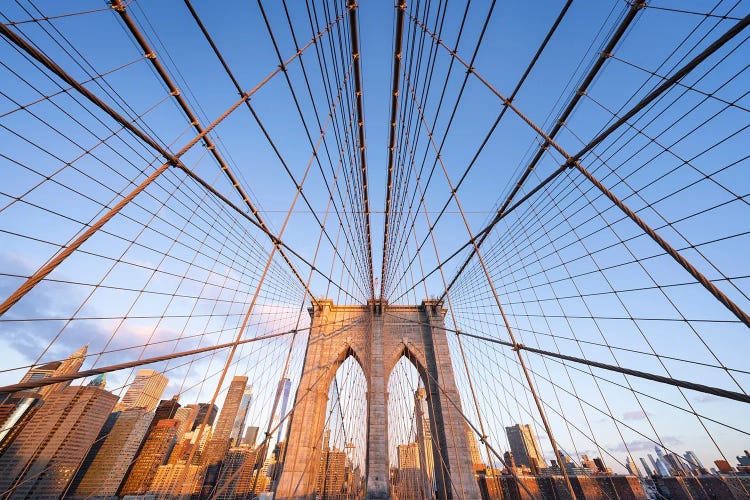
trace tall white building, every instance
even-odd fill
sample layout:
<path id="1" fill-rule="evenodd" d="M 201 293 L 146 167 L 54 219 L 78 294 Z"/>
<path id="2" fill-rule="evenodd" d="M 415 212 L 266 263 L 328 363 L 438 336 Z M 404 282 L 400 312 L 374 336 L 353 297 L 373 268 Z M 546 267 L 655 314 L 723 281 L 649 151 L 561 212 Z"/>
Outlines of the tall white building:
<path id="1" fill-rule="evenodd" d="M 435 487 L 435 475 L 433 443 L 430 425 L 429 410 L 426 398 L 426 391 L 423 387 L 419 387 L 415 393 L 415 413 L 417 442 L 419 449 L 420 461 L 423 465 L 422 470 L 422 480 L 424 484 L 426 495 L 431 497 Z"/>
<path id="2" fill-rule="evenodd" d="M 281 402 L 279 416 L 280 423 L 277 434 L 277 443 L 284 440 L 284 431 L 287 420 L 282 420 L 286 415 L 290 395 L 291 387 L 291 380 L 288 378 L 284 378 L 279 383 L 279 391 L 281 395 Z"/>
<path id="3" fill-rule="evenodd" d="M 253 385 L 248 385 L 245 390 L 233 425 L 230 437 L 234 445 L 238 445 L 243 437 L 243 433 L 249 410 L 253 397 Z"/>

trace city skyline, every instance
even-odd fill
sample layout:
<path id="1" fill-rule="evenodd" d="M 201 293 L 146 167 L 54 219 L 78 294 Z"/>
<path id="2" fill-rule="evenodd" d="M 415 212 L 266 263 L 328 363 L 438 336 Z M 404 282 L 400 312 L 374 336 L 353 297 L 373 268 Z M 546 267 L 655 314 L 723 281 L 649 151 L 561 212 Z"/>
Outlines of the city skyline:
<path id="1" fill-rule="evenodd" d="M 185 474 L 191 479 L 188 483 L 200 489 L 205 473 L 205 460 L 224 461 L 222 450 L 213 450 L 214 459 L 204 455 L 207 446 L 216 445 L 216 441 L 228 441 L 239 419 L 244 425 L 252 398 L 252 387 L 247 385 L 247 377 L 234 377 L 228 411 L 207 411 L 212 406 L 207 403 L 180 405 L 178 395 L 161 399 L 169 378 L 151 369 L 140 369 L 121 399 L 106 389 L 107 381 L 103 375 L 93 378 L 87 386 L 59 383 L 45 386 L 39 391 L 5 395 L 0 406 L 18 409 L 0 413 L 4 432 L 0 439 L 0 461 L 10 473 L 3 478 L 6 491 L 12 486 L 31 495 L 56 494 L 115 496 L 119 494 L 165 493 L 174 492 L 175 485 L 184 483 L 185 458 L 193 452 L 195 462 Z M 19 382 L 37 382 L 49 377 L 76 373 L 84 365 L 87 345 L 62 360 L 30 368 Z M 62 433 L 62 437 L 53 438 L 61 445 L 47 452 L 37 446 L 47 432 Z M 56 479 L 48 472 L 42 475 L 47 480 L 30 480 L 43 470 L 64 471 L 65 475 Z M 194 447 L 203 419 L 207 422 L 200 446 Z M 85 427 L 85 437 L 75 435 L 81 426 Z M 224 451 L 229 457 L 239 444 Z M 254 443 L 245 445 L 249 451 L 256 449 Z M 186 486 L 183 492 L 190 494 L 192 486 Z M 217 428 L 211 428 L 218 413 Z M 38 456 L 48 456 L 45 462 Z"/>
<path id="2" fill-rule="evenodd" d="M 22 422 L 21 432 L 10 436 L 3 448 L 8 454 L 0 454 L 0 464 L 12 471 L 29 469 L 21 474 L 34 478 L 33 470 L 72 470 L 61 483 L 59 479 L 51 483 L 26 481 L 24 491 L 32 495 L 58 491 L 82 495 L 142 494 L 190 494 L 200 490 L 212 463 L 221 463 L 214 487 L 224 491 L 218 498 L 229 498 L 242 492 L 261 491 L 273 484 L 273 477 L 260 480 L 262 490 L 252 490 L 259 487 L 258 452 L 263 448 L 255 446 L 258 427 L 247 426 L 253 443 L 229 442 L 239 420 L 244 425 L 254 391 L 246 376 L 234 376 L 230 384 L 229 406 L 218 411 L 217 427 L 212 427 L 217 412 L 208 412 L 209 403 L 192 403 L 182 406 L 176 396 L 162 400 L 157 406 L 153 400 L 160 398 L 167 378 L 152 370 L 140 370 L 121 400 L 106 390 L 106 377 L 97 376 L 87 386 L 52 384 L 41 399 L 43 410 Z M 397 461 L 392 465 L 394 486 L 403 498 L 418 498 L 435 488 L 434 453 L 425 389 L 421 387 L 413 393 L 415 440 L 397 445 Z M 511 475 L 538 477 L 560 475 L 560 468 L 554 457 L 548 467 L 532 426 L 523 423 L 505 428 L 508 446 L 502 463 L 482 459 L 473 431 L 465 426 L 474 470 L 487 482 L 492 470 L 502 470 L 505 478 Z M 670 477 L 715 477 L 750 470 L 750 452 L 737 457 L 733 466 L 720 458 L 706 468 L 693 450 L 686 450 L 683 454 L 653 446 L 655 457 L 650 452 L 643 457 L 635 453 L 626 461 L 625 472 L 642 481 Z M 321 440 L 324 453 L 316 484 L 323 497 L 354 487 L 354 476 L 349 475 L 355 466 L 346 452 L 334 447 L 329 429 Z M 88 433 L 83 442 L 69 435 L 63 438 L 59 450 L 53 452 L 47 462 L 28 454 L 37 446 L 30 436 L 42 439 L 46 431 L 59 427 L 50 420 L 51 415 L 63 422 L 60 429 L 53 432 L 74 432 L 83 421 Z M 615 475 L 598 456 L 591 460 L 585 453 L 577 463 L 571 455 L 563 454 L 565 466 L 571 476 L 599 477 Z M 85 346 L 72 354 L 63 362 L 32 367 L 21 381 L 41 380 L 60 372 L 81 369 Z M 79 409 L 73 416 L 61 412 L 62 408 L 71 411 L 71 400 L 103 401 L 92 408 L 91 403 L 76 403 Z M 195 444 L 204 420 L 208 425 L 199 445 Z M 283 397 L 284 380 L 279 382 L 279 397 Z M 77 443 L 73 449 L 64 443 Z M 5 480 L 12 480 L 13 472 Z"/>
<path id="3" fill-rule="evenodd" d="M 140 408 L 156 407 L 153 399 L 161 396 L 161 387 L 166 385 L 168 380 L 164 375 L 149 369 L 139 370 L 124 395 L 115 406 L 113 412 L 121 411 L 134 408 L 132 401 L 139 400 L 144 404 Z M 243 415 L 241 409 L 248 410 L 252 399 L 252 388 L 245 377 L 234 377 L 235 386 L 233 399 L 240 398 L 232 404 L 230 411 L 222 428 L 221 435 L 229 432 L 236 445 L 240 444 L 234 434 L 237 429 L 241 419 L 248 417 L 247 412 Z M 83 346 L 63 360 L 43 364 L 29 369 L 19 382 L 24 382 L 38 380 L 51 376 L 69 373 L 73 370 L 80 369 L 85 361 L 87 346 Z M 544 453 L 540 453 L 541 448 L 532 427 L 527 424 L 517 424 L 515 428 L 527 429 L 523 432 L 531 432 L 531 437 L 524 438 L 530 443 L 527 447 L 536 450 L 534 453 L 541 457 L 542 468 L 546 466 L 546 460 L 556 460 L 554 455 L 548 448 Z M 659 456 L 655 459 L 648 454 L 641 456 L 635 450 L 632 454 L 635 460 L 640 461 L 645 458 L 649 460 L 651 469 L 664 473 L 668 471 L 669 466 L 663 456 Z M 198 427 L 209 405 L 208 403 L 189 403 L 188 407 L 196 407 L 192 414 L 188 427 L 194 430 Z M 681 455 L 676 451 L 669 451 L 668 455 L 675 455 L 689 464 L 693 461 L 707 470 L 713 467 L 704 468 L 701 460 L 693 451 L 685 452 L 690 454 L 690 458 Z M 177 395 L 173 395 L 170 399 L 165 399 L 160 402 L 170 408 L 168 415 L 172 418 L 180 409 L 176 399 Z M 415 423 L 418 416 L 418 401 L 424 402 L 424 388 L 419 388 L 414 394 L 414 413 Z M 44 386 L 45 391 L 40 391 L 36 397 L 44 399 L 43 395 L 71 385 L 70 383 Z M 429 435 L 429 419 L 425 416 L 429 413 L 424 405 L 422 412 L 427 435 Z M 13 418 L 21 418 L 26 407 L 22 404 L 20 413 L 11 414 L 7 416 L 9 422 L 13 422 Z M 155 392 L 146 397 L 140 396 L 147 384 L 154 387 Z M 215 409 L 207 420 L 209 426 L 212 426 L 214 420 L 219 413 L 219 409 L 214 405 Z M 517 441 L 514 455 L 517 459 L 525 455 L 517 452 L 522 441 Z M 508 451 L 514 451 L 514 440 L 508 437 Z M 481 456 L 483 452 L 479 452 L 479 446 L 469 446 L 474 449 L 473 456 Z M 282 399 L 279 404 L 281 408 L 284 404 L 283 398 L 289 395 L 283 390 L 279 390 Z M 237 413 L 230 428 L 228 423 L 234 410 L 235 405 Z M 279 387 L 289 387 L 289 380 L 279 381 Z M 618 464 L 620 471 L 627 471 L 627 463 Z M 654 441 L 652 450 L 664 450 Z M 274 427 L 279 427 L 278 414 L 274 419 Z M 473 431 L 467 425 L 467 435 L 474 435 Z M 709 463 L 713 463 L 710 457 L 703 457 Z M 506 428 L 504 432 L 510 436 L 510 428 Z M 0 437 L 0 448 L 1 450 L 4 437 Z M 159 419 L 158 415 L 151 425 L 155 425 Z M 12 426 L 2 429 L 7 433 Z M 626 456 L 626 462 L 630 460 L 630 456 Z M 655 463 L 661 464 L 658 468 Z M 671 466 L 676 467 L 673 462 Z"/>

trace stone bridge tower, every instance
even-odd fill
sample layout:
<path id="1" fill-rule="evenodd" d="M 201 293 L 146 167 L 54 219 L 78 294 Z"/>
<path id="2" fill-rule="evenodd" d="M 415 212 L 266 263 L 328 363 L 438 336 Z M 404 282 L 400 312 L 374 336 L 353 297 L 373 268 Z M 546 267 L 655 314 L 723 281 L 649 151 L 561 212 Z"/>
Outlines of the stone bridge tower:
<path id="1" fill-rule="evenodd" d="M 419 306 L 391 306 L 381 301 L 371 301 L 365 306 L 335 305 L 331 300 L 323 299 L 311 310 L 312 322 L 301 381 L 296 395 L 295 410 L 290 423 L 287 447 L 275 498 L 279 500 L 313 499 L 322 451 L 322 443 L 329 389 L 338 367 L 351 355 L 361 364 L 367 383 L 367 454 L 366 459 L 367 499 L 389 499 L 388 404 L 387 385 L 391 371 L 402 356 L 407 356 L 415 365 L 426 389 L 433 445 L 437 498 L 442 499 L 481 499 L 473 472 L 464 420 L 455 405 L 461 404 L 454 377 L 444 325 L 445 310 L 437 300 L 426 300 Z"/>

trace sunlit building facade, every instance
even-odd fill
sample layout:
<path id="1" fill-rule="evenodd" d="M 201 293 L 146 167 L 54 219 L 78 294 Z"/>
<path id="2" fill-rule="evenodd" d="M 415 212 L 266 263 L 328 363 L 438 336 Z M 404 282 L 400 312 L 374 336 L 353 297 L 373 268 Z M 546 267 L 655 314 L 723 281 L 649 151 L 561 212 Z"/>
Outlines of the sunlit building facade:
<path id="1" fill-rule="evenodd" d="M 0 491 L 7 491 L 15 486 L 14 495 L 20 498 L 54 498 L 62 495 L 75 475 L 79 465 L 84 459 L 117 401 L 117 396 L 98 386 L 68 386 L 53 392 L 25 426 L 0 459 Z"/>
<path id="2" fill-rule="evenodd" d="M 162 374 L 154 370 L 148 369 L 143 369 L 138 371 L 135 378 L 131 383 L 127 391 L 115 409 L 144 408 L 148 411 L 154 411 L 157 407 L 164 391 L 168 383 L 168 378 Z"/>
<path id="3" fill-rule="evenodd" d="M 135 495 L 142 494 L 148 491 L 159 467 L 165 464 L 175 444 L 181 421 L 174 419 L 162 419 L 150 432 L 127 477 L 120 491 L 120 495 Z"/>
<path id="4" fill-rule="evenodd" d="M 517 466 L 522 466 L 529 467 L 533 470 L 537 470 L 547 467 L 539 443 L 532 427 L 527 424 L 517 424 L 510 427 L 506 427 L 506 433 L 513 457 Z"/>
<path id="5" fill-rule="evenodd" d="M 81 466 L 71 491 L 80 496 L 115 496 L 133 460 L 145 437 L 146 432 L 153 417 L 153 413 L 143 408 L 132 408 L 110 414 L 94 445 Z"/>

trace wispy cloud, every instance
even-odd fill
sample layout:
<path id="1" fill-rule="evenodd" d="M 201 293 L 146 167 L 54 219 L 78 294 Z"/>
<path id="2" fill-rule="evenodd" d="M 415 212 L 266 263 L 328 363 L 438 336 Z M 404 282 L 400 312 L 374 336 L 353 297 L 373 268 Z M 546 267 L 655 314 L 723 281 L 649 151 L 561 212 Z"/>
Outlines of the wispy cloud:
<path id="1" fill-rule="evenodd" d="M 198 319 L 189 320 L 151 317 L 120 319 L 116 316 L 127 311 L 128 303 L 116 301 L 120 296 L 105 296 L 105 300 L 89 300 L 80 314 L 74 313 L 86 299 L 88 290 L 62 283 L 45 280 L 14 306 L 2 319 L 11 321 L 0 322 L 0 352 L 4 357 L 5 367 L 21 367 L 34 363 L 41 354 L 41 362 L 65 358 L 84 344 L 89 344 L 89 357 L 84 363 L 83 368 L 113 364 L 127 360 L 145 358 L 232 341 L 237 335 L 241 317 L 233 323 L 223 320 L 223 315 L 245 311 L 246 305 L 239 299 L 231 305 L 234 309 L 219 310 L 223 303 L 214 308 L 210 297 L 219 297 L 221 290 L 203 290 L 198 307 L 191 312 L 192 303 L 178 310 L 178 314 L 196 314 Z M 181 358 L 147 367 L 166 371 L 169 385 L 163 396 L 168 397 L 178 392 L 183 392 L 182 401 L 191 402 L 198 399 L 210 400 L 228 354 L 228 349 L 191 357 Z M 274 356 L 282 356 L 287 352 L 291 336 L 241 346 L 237 352 L 230 372 L 246 373 L 255 377 L 259 387 L 267 387 L 273 395 L 279 372 L 272 367 Z M 307 326 L 310 320 L 306 310 L 296 306 L 258 301 L 242 338 L 252 338 L 295 328 L 299 317 L 301 327 Z M 28 276 L 34 272 L 33 264 L 9 252 L 0 251 L 0 269 L 12 269 L 15 274 Z M 122 395 L 138 368 L 111 372 L 108 376 L 108 389 Z M 0 372 L 0 385 L 16 383 L 26 371 L 22 369 Z M 0 278 L 0 296 L 8 296 L 22 282 L 18 279 Z M 152 315 L 157 306 L 149 303 L 136 314 Z M 76 316 L 102 319 L 64 321 Z M 221 405 L 224 395 L 223 391 L 216 402 Z M 99 358 L 96 353 L 113 350 Z M 58 273 L 57 278 L 66 279 L 70 278 Z M 179 343 L 171 341 L 180 338 Z"/>
<path id="2" fill-rule="evenodd" d="M 720 401 L 720 398 L 716 396 L 708 394 L 702 394 L 704 395 L 699 395 L 692 398 L 694 402 L 701 403 L 711 403 Z"/>
<path id="3" fill-rule="evenodd" d="M 628 411 L 623 414 L 623 419 L 630 421 L 637 421 L 646 419 L 650 415 L 642 410 L 634 410 L 632 411 Z"/>
<path id="4" fill-rule="evenodd" d="M 41 354 L 41 362 L 64 358 L 85 344 L 89 344 L 89 354 L 105 349 L 109 351 L 132 348 L 126 351 L 119 351 L 103 357 L 98 365 L 121 362 L 124 357 L 137 358 L 143 349 L 137 346 L 150 339 L 153 343 L 143 355 L 147 357 L 169 353 L 174 349 L 175 343 L 158 341 L 180 337 L 180 333 L 164 322 L 160 324 L 155 321 L 133 321 L 121 323 L 117 318 L 90 320 L 79 320 L 67 321 L 61 318 L 78 316 L 74 312 L 86 298 L 85 293 L 65 284 L 43 281 L 9 310 L 0 326 L 3 351 L 19 354 L 24 359 L 12 365 L 19 366 L 35 362 Z M 30 275 L 34 271 L 28 263 L 12 254 L 0 251 L 0 269 L 13 269 L 18 275 Z M 3 279 L 0 283 L 0 296 L 9 296 L 21 281 Z M 94 317 L 104 316 L 93 303 L 89 303 L 81 314 Z M 180 349 L 190 349 L 198 343 L 196 338 L 182 340 L 179 345 Z M 90 366 L 96 358 L 90 356 L 84 364 L 84 368 Z M 17 378 L 18 374 L 13 374 L 13 378 Z"/>
<path id="5" fill-rule="evenodd" d="M 659 441 L 655 442 L 647 439 L 641 439 L 637 440 L 634 440 L 627 443 L 621 443 L 614 447 L 610 447 L 609 450 L 615 452 L 620 452 L 624 453 L 628 451 L 633 452 L 652 451 L 655 446 L 660 446 Z M 674 436 L 661 436 L 661 442 L 666 447 L 671 448 L 682 444 L 682 441 L 678 438 Z"/>

